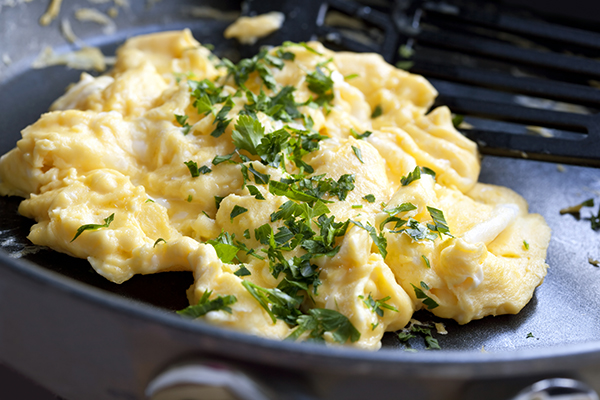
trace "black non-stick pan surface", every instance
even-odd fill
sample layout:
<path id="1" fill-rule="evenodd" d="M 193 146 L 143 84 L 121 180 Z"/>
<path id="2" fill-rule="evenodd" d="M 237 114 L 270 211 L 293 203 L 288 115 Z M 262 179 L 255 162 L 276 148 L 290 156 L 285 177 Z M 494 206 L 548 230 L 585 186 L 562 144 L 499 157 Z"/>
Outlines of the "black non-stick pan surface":
<path id="1" fill-rule="evenodd" d="M 409 353 L 393 334 L 386 335 L 382 351 L 369 352 L 288 342 L 275 342 L 183 319 L 172 312 L 187 305 L 185 290 L 193 283 L 191 273 L 178 272 L 135 277 L 118 286 L 97 275 L 87 262 L 30 244 L 26 237 L 33 222 L 17 214 L 19 198 L 0 197 L 0 360 L 67 399 L 142 399 L 147 383 L 164 368 L 182 359 L 211 357 L 250 369 L 277 391 L 276 398 L 404 398 L 477 399 L 485 393 L 486 399 L 508 399 L 525 386 L 542 378 L 561 376 L 577 378 L 600 390 L 600 269 L 588 261 L 600 259 L 600 232 L 592 230 L 588 217 L 592 211 L 583 210 L 580 219 L 559 213 L 560 209 L 593 198 L 600 204 L 600 169 L 494 157 L 483 158 L 480 181 L 510 187 L 528 199 L 531 211 L 544 215 L 553 232 L 547 258 L 549 273 L 529 304 L 517 315 L 490 317 L 461 326 L 452 321 L 444 321 L 448 335 L 436 335 L 442 350 L 424 350 L 418 340 L 412 344 L 418 351 Z M 34 122 L 81 72 L 61 66 L 35 70 L 30 65 L 44 45 L 52 45 L 57 53 L 71 50 L 60 34 L 56 21 L 46 28 L 36 23 L 48 2 L 20 3 L 11 8 L 0 0 L 0 56 L 7 54 L 12 62 L 0 64 L 0 154 L 9 151 L 20 137 L 20 130 Z M 104 35 L 99 26 L 72 21 L 75 32 L 90 45 L 98 46 L 109 55 L 128 37 L 153 31 L 189 28 L 200 42 L 214 44 L 217 56 L 236 58 L 237 43 L 222 38 L 222 30 L 231 22 L 194 18 L 185 10 L 191 5 L 209 5 L 224 10 L 239 10 L 238 1 L 166 1 L 155 3 L 132 1 L 130 7 L 120 10 L 117 33 Z M 72 16 L 73 10 L 91 3 L 64 0 L 61 16 Z M 422 311 L 415 316 L 422 320 L 442 321 Z"/>

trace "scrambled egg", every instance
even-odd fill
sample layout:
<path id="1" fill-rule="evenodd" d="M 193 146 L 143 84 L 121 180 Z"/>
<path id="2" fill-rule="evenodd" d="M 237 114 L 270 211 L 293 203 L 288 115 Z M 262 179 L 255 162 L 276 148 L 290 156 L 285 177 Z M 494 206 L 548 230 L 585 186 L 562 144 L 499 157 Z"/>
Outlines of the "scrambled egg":
<path id="1" fill-rule="evenodd" d="M 418 309 L 428 309 L 435 315 L 464 323 L 487 316 L 517 312 L 528 302 L 546 274 L 545 256 L 551 232 L 541 216 L 528 213 L 525 200 L 509 189 L 477 183 L 480 166 L 476 145 L 454 129 L 449 109 L 442 107 L 429 111 L 437 92 L 424 78 L 389 66 L 378 54 L 333 53 L 319 43 L 287 44 L 237 64 L 217 59 L 185 30 L 132 37 L 118 51 L 116 64 L 111 73 L 96 78 L 85 73 L 36 123 L 24 129 L 16 147 L 0 159 L 0 193 L 25 197 L 18 212 L 36 221 L 29 236 L 30 241 L 88 261 L 99 274 L 118 284 L 136 275 L 178 270 L 193 271 L 195 282 L 187 294 L 196 316 L 211 323 L 270 338 L 311 339 L 378 350 L 383 332 L 403 329 Z"/>

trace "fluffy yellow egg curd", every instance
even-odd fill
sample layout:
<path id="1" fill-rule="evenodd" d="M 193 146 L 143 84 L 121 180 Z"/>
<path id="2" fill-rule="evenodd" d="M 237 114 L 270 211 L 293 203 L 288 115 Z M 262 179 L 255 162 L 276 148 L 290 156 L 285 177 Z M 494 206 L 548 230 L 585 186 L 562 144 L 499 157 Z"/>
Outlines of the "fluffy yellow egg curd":
<path id="1" fill-rule="evenodd" d="M 551 233 L 542 216 L 528 213 L 526 200 L 507 188 L 477 183 L 480 166 L 476 145 L 456 131 L 446 106 L 429 111 L 437 92 L 424 78 L 392 67 L 378 55 L 329 51 L 317 42 L 302 44 L 286 43 L 237 64 L 217 58 L 186 31 L 151 34 L 130 39 L 118 50 L 113 71 L 97 78 L 85 73 L 37 122 L 23 130 L 21 141 L 0 160 L 0 193 L 24 197 L 18 212 L 36 221 L 28 238 L 33 242 L 73 256 L 88 259 L 94 270 L 114 283 L 122 283 L 134 275 L 183 270 L 193 272 L 195 281 L 187 293 L 191 305 L 183 314 L 218 325 L 269 338 L 320 341 L 378 350 L 383 333 L 403 329 L 420 308 L 462 324 L 491 315 L 519 313 L 546 275 L 545 256 Z"/>

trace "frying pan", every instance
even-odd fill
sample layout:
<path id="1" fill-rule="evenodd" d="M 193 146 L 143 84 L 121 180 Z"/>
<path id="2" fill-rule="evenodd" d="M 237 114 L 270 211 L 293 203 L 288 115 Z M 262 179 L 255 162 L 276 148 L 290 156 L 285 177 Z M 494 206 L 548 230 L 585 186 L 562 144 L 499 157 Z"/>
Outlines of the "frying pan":
<path id="1" fill-rule="evenodd" d="M 144 399 L 149 393 L 158 396 L 169 380 L 185 389 L 185 372 L 194 372 L 192 380 L 215 384 L 220 378 L 237 398 L 318 399 L 490 399 L 511 399 L 530 384 L 551 378 L 567 378 L 572 380 L 550 382 L 554 385 L 584 383 L 600 392 L 600 269 L 589 264 L 588 257 L 600 259 L 600 233 L 591 230 L 589 221 L 559 214 L 560 209 L 600 195 L 600 174 L 598 169 L 574 166 L 559 168 L 552 163 L 485 156 L 480 181 L 511 187 L 526 198 L 532 211 L 544 215 L 553 232 L 546 262 L 550 265 L 547 278 L 519 315 L 490 317 L 462 326 L 444 320 L 449 335 L 437 337 L 443 350 L 423 350 L 408 353 L 392 333 L 384 337 L 382 350 L 375 352 L 291 342 L 271 341 L 181 318 L 172 311 L 186 307 L 185 289 L 192 283 L 191 274 L 180 272 L 135 277 L 121 285 L 112 284 L 92 271 L 87 262 L 32 245 L 26 238 L 32 222 L 16 214 L 20 198 L 0 197 L 0 360 L 65 399 Z M 30 67 L 37 54 L 48 44 L 58 53 L 70 51 L 55 22 L 44 28 L 37 23 L 48 2 L 18 3 L 11 7 L 3 0 L 0 4 L 0 56 L 7 54 L 12 62 L 0 64 L 0 153 L 10 150 L 20 137 L 20 130 L 36 120 L 64 90 L 68 84 L 77 80 L 81 72 L 58 66 L 35 70 Z M 189 28 L 200 42 L 214 44 L 216 55 L 236 58 L 237 43 L 222 39 L 222 31 L 231 21 L 191 17 L 190 7 L 201 5 L 228 11 L 240 9 L 238 1 L 183 1 L 155 2 L 132 1 L 116 17 L 117 31 L 106 36 L 101 26 L 72 20 L 73 29 L 82 40 L 110 55 L 129 36 L 161 30 Z M 60 16 L 72 16 L 75 8 L 92 6 L 106 10 L 106 5 L 64 0 Z M 417 319 L 432 319 L 427 313 L 418 313 Z"/>

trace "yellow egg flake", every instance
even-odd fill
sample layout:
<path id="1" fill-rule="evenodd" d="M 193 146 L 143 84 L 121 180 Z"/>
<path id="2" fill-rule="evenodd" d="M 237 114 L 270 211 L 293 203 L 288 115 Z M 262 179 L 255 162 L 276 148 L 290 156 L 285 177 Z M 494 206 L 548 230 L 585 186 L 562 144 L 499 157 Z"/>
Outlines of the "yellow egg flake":
<path id="1" fill-rule="evenodd" d="M 335 53 L 317 42 L 284 44 L 238 62 L 218 58 L 185 31 L 151 34 L 129 39 L 118 51 L 114 70 L 97 78 L 85 73 L 37 122 L 24 129 L 18 146 L 0 159 L 0 194 L 24 196 L 18 212 L 37 221 L 28 236 L 32 242 L 90 261 L 96 272 L 119 284 L 135 275 L 180 270 L 193 272 L 194 283 L 187 293 L 191 305 L 179 313 L 223 327 L 273 339 L 308 340 L 378 350 L 384 332 L 398 332 L 398 339 L 410 350 L 416 339 L 427 349 L 440 349 L 434 334 L 446 334 L 442 323 L 410 321 L 414 312 L 425 308 L 437 317 L 454 319 L 461 324 L 490 315 L 519 312 L 546 274 L 545 254 L 551 232 L 540 215 L 528 214 L 525 199 L 505 188 L 477 183 L 480 165 L 476 145 L 456 131 L 450 110 L 443 106 L 429 111 L 437 92 L 424 78 L 392 67 L 377 54 Z"/>

